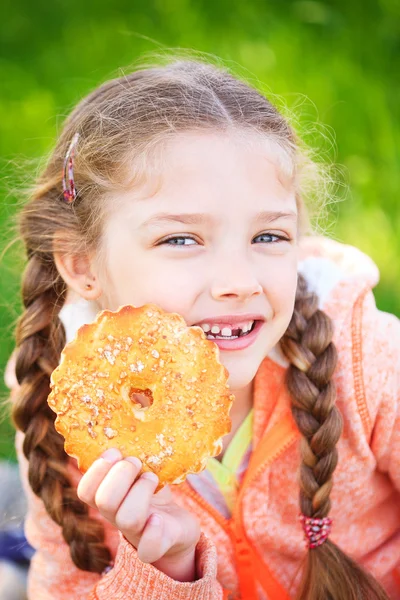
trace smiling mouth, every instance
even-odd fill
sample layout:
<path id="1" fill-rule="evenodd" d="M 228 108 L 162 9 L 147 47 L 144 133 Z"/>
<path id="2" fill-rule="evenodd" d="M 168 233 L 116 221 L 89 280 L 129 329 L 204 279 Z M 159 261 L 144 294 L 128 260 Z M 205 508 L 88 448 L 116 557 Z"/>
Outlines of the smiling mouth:
<path id="1" fill-rule="evenodd" d="M 231 340 L 247 336 L 247 335 L 253 331 L 257 321 L 253 320 L 255 321 L 250 321 L 246 324 L 239 328 L 221 327 L 214 325 L 212 326 L 205 323 L 200 325 L 206 335 L 206 338 L 210 340 L 214 340 L 218 339 L 223 340 Z"/>

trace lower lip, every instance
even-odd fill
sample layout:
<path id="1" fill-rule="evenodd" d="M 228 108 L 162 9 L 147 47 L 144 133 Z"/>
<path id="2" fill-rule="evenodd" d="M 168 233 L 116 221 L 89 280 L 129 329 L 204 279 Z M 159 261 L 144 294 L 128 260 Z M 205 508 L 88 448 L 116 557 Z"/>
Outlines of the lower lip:
<path id="1" fill-rule="evenodd" d="M 249 334 L 230 340 L 217 339 L 209 340 L 214 342 L 221 350 L 227 350 L 231 351 L 244 349 L 251 345 L 255 340 L 259 332 L 263 325 L 264 321 L 257 321 L 253 329 Z"/>

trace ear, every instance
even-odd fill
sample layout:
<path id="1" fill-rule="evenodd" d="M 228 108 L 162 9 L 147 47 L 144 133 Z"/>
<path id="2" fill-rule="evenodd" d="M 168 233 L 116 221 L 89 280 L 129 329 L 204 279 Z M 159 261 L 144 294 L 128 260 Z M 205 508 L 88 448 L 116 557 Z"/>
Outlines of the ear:
<path id="1" fill-rule="evenodd" d="M 91 258 L 85 254 L 71 254 L 54 251 L 54 259 L 57 269 L 67 285 L 81 296 L 87 300 L 96 300 L 103 293 L 98 279 L 93 270 Z"/>

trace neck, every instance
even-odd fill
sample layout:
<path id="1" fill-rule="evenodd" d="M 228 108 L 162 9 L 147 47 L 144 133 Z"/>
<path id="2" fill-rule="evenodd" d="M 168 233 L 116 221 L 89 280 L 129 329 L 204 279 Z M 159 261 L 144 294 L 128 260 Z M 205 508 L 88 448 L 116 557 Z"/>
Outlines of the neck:
<path id="1" fill-rule="evenodd" d="M 223 438 L 223 449 L 217 458 L 217 460 L 221 461 L 224 455 L 226 449 L 235 433 L 250 411 L 253 403 L 253 381 L 247 386 L 239 390 L 231 390 L 231 392 L 234 396 L 234 399 L 230 413 L 232 424 L 231 432 Z"/>
<path id="2" fill-rule="evenodd" d="M 248 414 L 252 407 L 253 403 L 253 381 L 251 381 L 246 387 L 239 390 L 232 390 L 232 394 L 234 395 L 234 401 L 230 413 L 233 422 L 238 419 L 242 418 Z"/>

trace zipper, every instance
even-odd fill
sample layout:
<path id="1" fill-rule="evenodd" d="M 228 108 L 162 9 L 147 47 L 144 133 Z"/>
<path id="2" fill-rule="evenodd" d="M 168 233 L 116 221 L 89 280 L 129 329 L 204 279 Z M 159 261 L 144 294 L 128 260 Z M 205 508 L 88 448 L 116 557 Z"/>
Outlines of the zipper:
<path id="1" fill-rule="evenodd" d="M 249 477 L 244 480 L 235 507 L 233 524 L 235 529 L 233 532 L 238 548 L 246 546 L 252 562 L 252 577 L 257 581 L 268 597 L 272 599 L 289 600 L 289 596 L 286 590 L 278 580 L 273 572 L 253 545 L 247 534 L 243 523 L 242 502 L 244 493 L 256 478 L 294 444 L 300 435 L 293 419 L 288 413 L 284 419 L 274 426 L 263 444 L 260 440 L 259 455 L 262 461 L 259 465 L 249 471 Z M 243 586 L 244 598 L 251 593 L 256 598 L 256 589 L 249 590 L 246 584 L 246 567 L 244 567 L 244 575 Z M 279 445 L 279 439 L 284 438 L 285 442 Z M 242 582 L 240 578 L 239 586 L 242 590 Z"/>
<path id="2" fill-rule="evenodd" d="M 253 470 L 250 459 L 248 472 L 250 476 L 244 477 L 232 515 L 229 519 L 224 517 L 197 492 L 191 488 L 189 483 L 185 481 L 185 493 L 201 507 L 208 512 L 229 536 L 233 545 L 236 558 L 236 549 L 241 547 L 244 543 L 250 554 L 257 563 L 261 563 L 269 574 L 273 588 L 276 584 L 284 592 L 277 580 L 251 543 L 244 528 L 242 518 L 242 500 L 245 492 L 250 485 L 261 473 L 265 469 L 287 451 L 299 437 L 299 432 L 289 412 L 267 433 L 267 437 L 261 439 L 253 456 L 256 457 L 259 452 L 261 462 Z M 241 580 L 239 574 L 240 566 L 238 564 L 239 588 L 241 588 Z M 287 438 L 284 444 L 279 445 L 279 439 Z M 267 444 L 267 451 L 266 456 L 262 449 Z M 266 593 L 268 592 L 263 584 L 259 582 Z"/>
<path id="3" fill-rule="evenodd" d="M 215 508 L 196 491 L 190 486 L 189 482 L 185 481 L 184 487 L 185 485 L 184 493 L 186 494 L 210 514 L 217 522 L 221 526 L 225 529 L 231 529 L 232 521 L 235 520 L 234 516 L 238 514 L 240 507 L 240 500 L 244 494 L 245 488 L 249 486 L 261 473 L 263 469 L 272 463 L 291 446 L 298 437 L 298 431 L 293 426 L 293 433 L 284 445 L 279 448 L 262 462 L 251 475 L 248 480 L 244 477 L 237 499 L 236 505 L 231 517 L 227 518 L 222 516 Z M 262 442 L 263 438 L 260 439 L 259 446 Z M 251 466 L 251 458 L 249 464 Z"/>
<path id="4" fill-rule="evenodd" d="M 250 559 L 253 564 L 263 565 L 263 571 L 270 583 L 265 584 L 276 597 L 289 599 L 287 593 L 275 577 L 253 546 L 246 533 L 242 519 L 242 499 L 247 489 L 263 470 L 270 465 L 292 446 L 300 434 L 290 413 L 286 413 L 279 422 L 274 425 L 265 438 L 261 438 L 252 457 L 260 456 L 260 464 L 252 468 L 250 459 L 248 471 L 249 477 L 244 476 L 232 515 L 229 519 L 224 517 L 206 500 L 197 492 L 191 488 L 189 483 L 185 482 L 186 492 L 191 499 L 208 512 L 229 536 L 233 545 L 235 556 L 237 561 L 236 548 L 247 547 Z M 239 583 L 239 590 L 242 586 L 240 574 L 243 568 L 248 570 L 248 568 L 237 563 Z M 258 582 L 269 596 L 269 591 L 262 581 Z M 278 443 L 282 438 L 286 441 L 282 444 Z M 253 598 L 255 590 L 251 590 Z M 262 450 L 266 446 L 266 452 Z M 257 578 L 253 571 L 253 577 Z"/>
<path id="5" fill-rule="evenodd" d="M 204 509 L 225 529 L 230 527 L 235 514 L 236 515 L 240 505 L 239 499 L 243 496 L 245 487 L 249 486 L 261 473 L 263 469 L 273 462 L 293 444 L 297 437 L 297 435 L 293 435 L 288 441 L 259 465 L 247 482 L 246 479 L 246 475 L 243 480 L 240 491 L 238 495 L 236 505 L 231 517 L 227 518 L 222 516 L 215 508 L 196 491 L 190 486 L 189 482 L 186 481 L 184 485 L 185 486 L 184 493 L 187 495 Z"/>
<path id="6" fill-rule="evenodd" d="M 363 305 L 366 296 L 371 289 L 368 287 L 361 292 L 356 301 L 353 309 L 351 330 L 352 342 L 352 360 L 354 384 L 355 395 L 358 409 L 366 437 L 369 442 L 371 430 L 370 416 L 366 401 L 366 395 L 364 385 L 363 367 L 362 360 L 362 327 Z"/>

